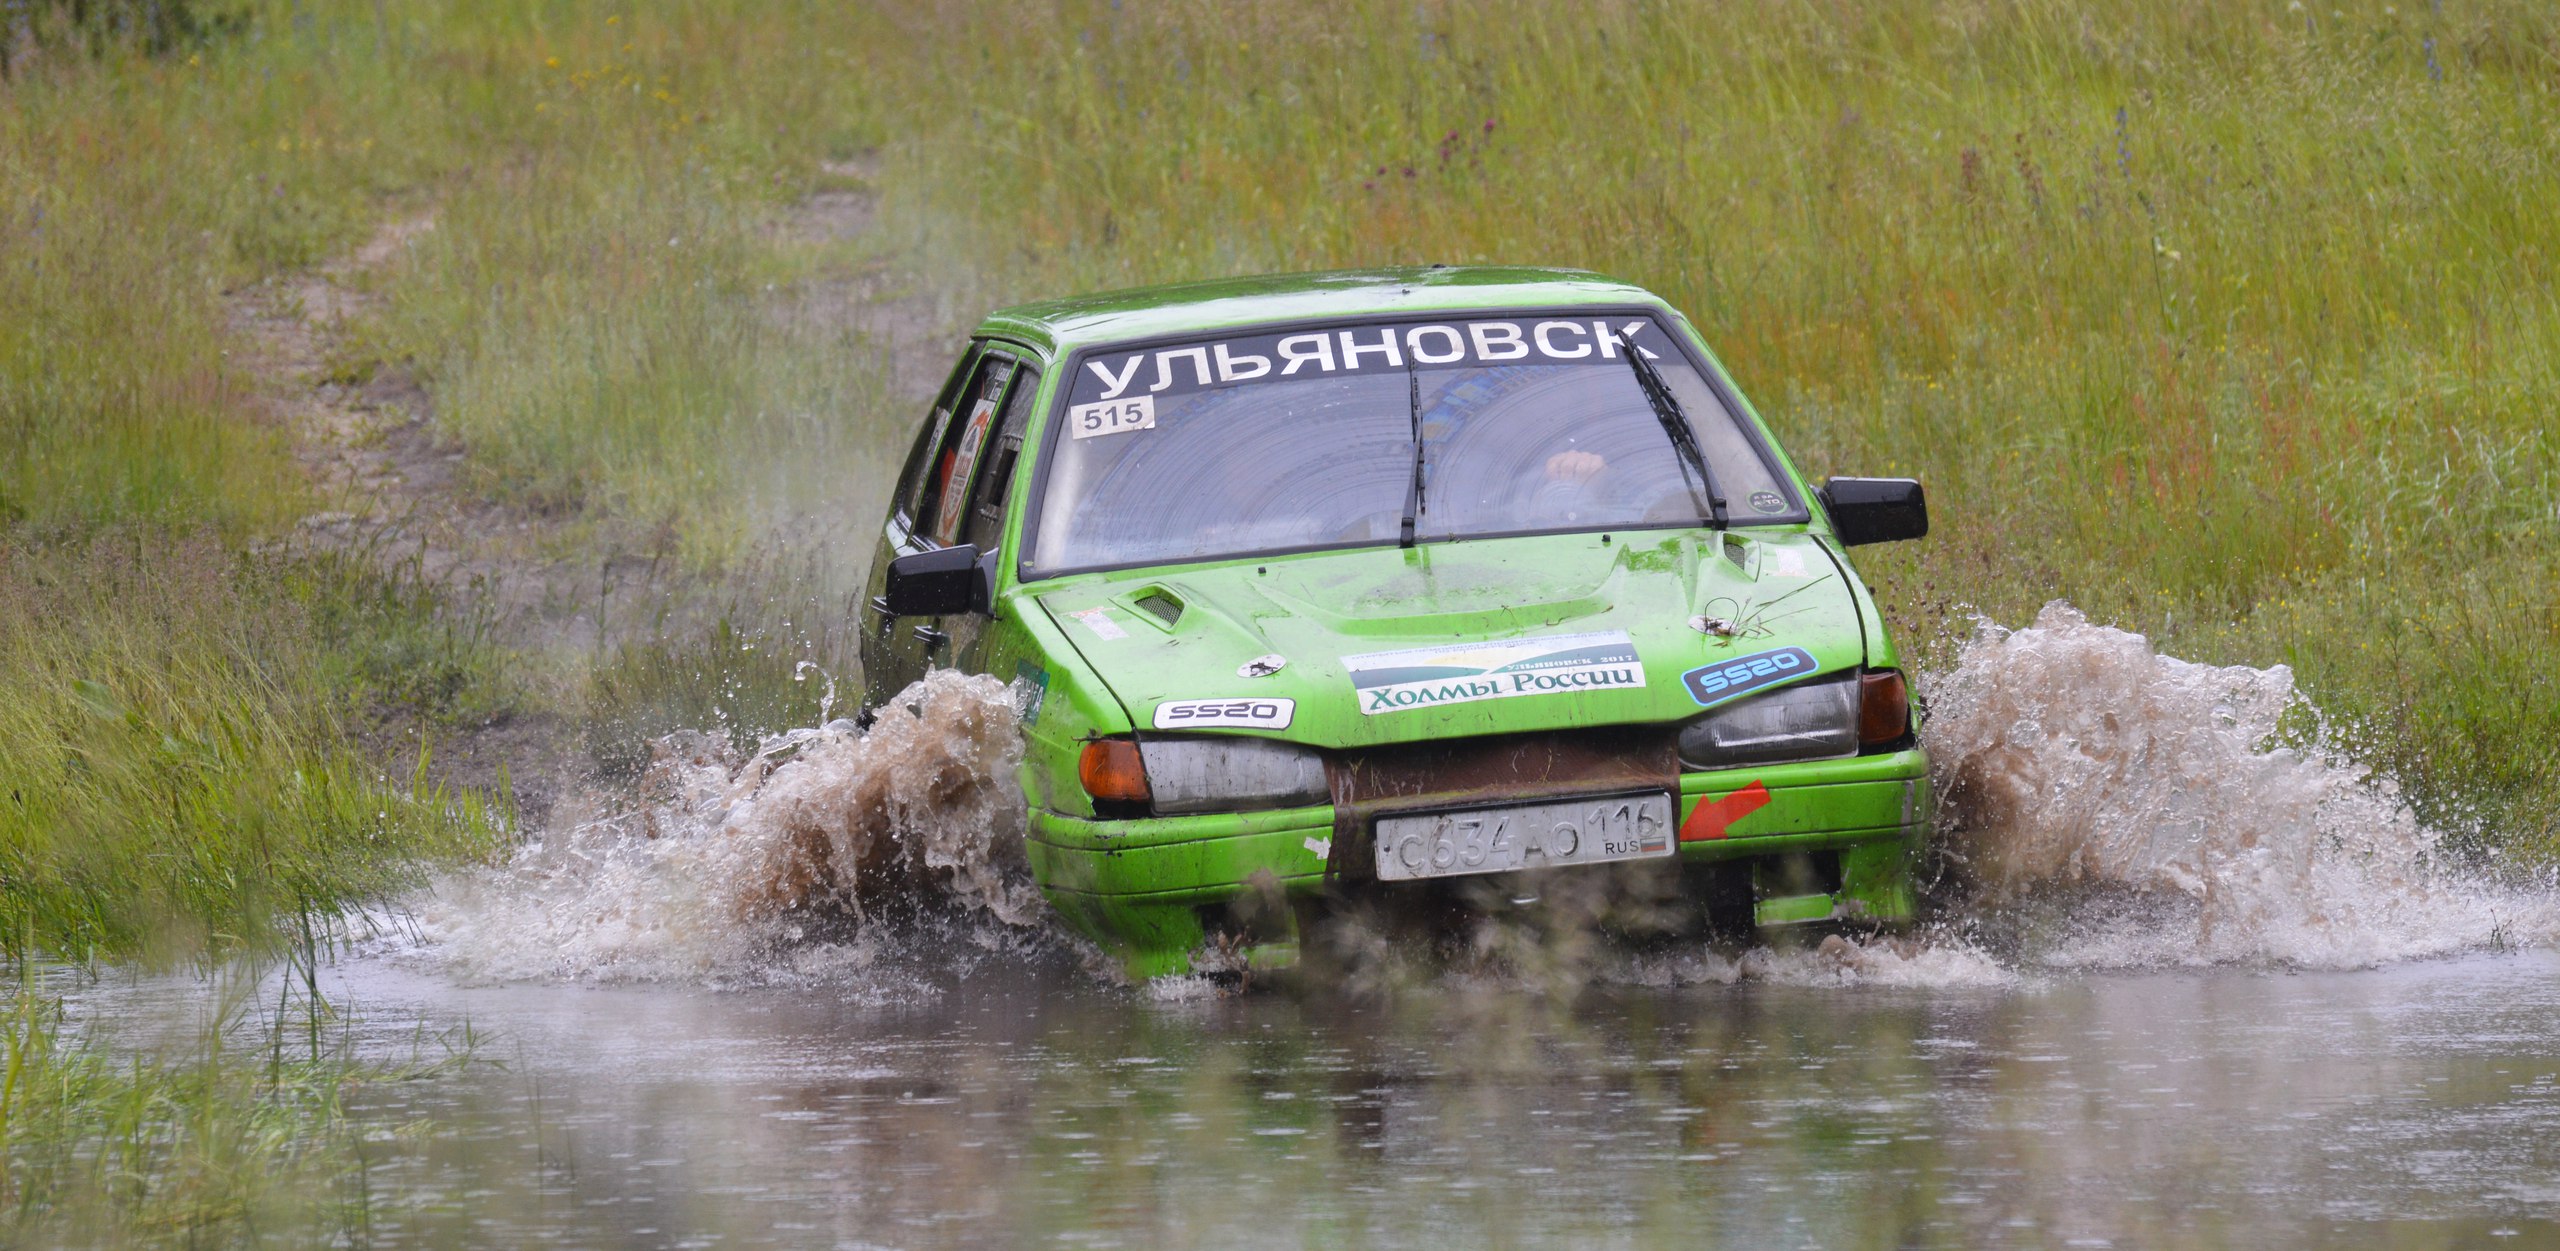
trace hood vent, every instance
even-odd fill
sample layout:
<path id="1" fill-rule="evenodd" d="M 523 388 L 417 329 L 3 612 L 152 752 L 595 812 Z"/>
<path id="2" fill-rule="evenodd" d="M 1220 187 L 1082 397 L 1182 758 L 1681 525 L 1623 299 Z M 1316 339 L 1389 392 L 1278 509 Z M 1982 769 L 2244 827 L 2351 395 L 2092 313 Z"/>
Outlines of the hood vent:
<path id="1" fill-rule="evenodd" d="M 1184 605 L 1163 588 L 1151 588 L 1130 602 L 1131 606 L 1155 617 L 1169 628 L 1178 622 L 1184 611 Z"/>

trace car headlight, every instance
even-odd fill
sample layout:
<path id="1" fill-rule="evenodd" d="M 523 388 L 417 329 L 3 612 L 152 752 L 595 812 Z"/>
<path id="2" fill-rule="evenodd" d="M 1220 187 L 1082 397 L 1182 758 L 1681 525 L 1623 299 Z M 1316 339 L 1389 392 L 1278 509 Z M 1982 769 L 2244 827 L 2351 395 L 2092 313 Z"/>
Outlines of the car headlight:
<path id="1" fill-rule="evenodd" d="M 1158 815 L 1175 815 L 1294 807 L 1326 803 L 1330 797 L 1322 756 L 1311 749 L 1272 740 L 1242 737 L 1149 739 L 1134 745 L 1140 770 L 1133 779 L 1124 766 L 1114 770 L 1103 767 L 1110 759 L 1125 759 L 1127 740 L 1102 740 L 1088 746 L 1084 771 L 1088 792 L 1105 801 L 1146 804 Z"/>
<path id="2" fill-rule="evenodd" d="M 1861 676 L 1853 672 L 1835 678 L 1798 683 L 1755 695 L 1701 717 L 1684 727 L 1678 739 L 1682 761 L 1691 768 L 1706 769 L 1752 764 L 1836 758 L 1855 755 L 1860 749 Z"/>

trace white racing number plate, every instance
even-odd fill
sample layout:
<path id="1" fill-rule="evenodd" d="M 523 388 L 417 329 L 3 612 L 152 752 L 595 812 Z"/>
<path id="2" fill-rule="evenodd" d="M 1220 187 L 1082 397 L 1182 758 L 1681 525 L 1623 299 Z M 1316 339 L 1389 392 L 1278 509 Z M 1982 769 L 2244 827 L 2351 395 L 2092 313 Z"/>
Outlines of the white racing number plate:
<path id="1" fill-rule="evenodd" d="M 1384 817 L 1377 822 L 1375 840 L 1377 875 L 1380 880 L 1409 880 L 1669 856 L 1675 847 L 1671 796 L 1655 793 L 1467 811 Z"/>

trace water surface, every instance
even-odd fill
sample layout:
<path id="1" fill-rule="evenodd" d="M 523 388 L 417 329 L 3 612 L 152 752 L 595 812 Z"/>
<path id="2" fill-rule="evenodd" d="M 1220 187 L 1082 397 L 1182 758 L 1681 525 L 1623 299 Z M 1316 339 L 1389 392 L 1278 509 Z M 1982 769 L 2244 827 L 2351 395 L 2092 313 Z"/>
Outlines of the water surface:
<path id="1" fill-rule="evenodd" d="M 394 1198 L 375 1218 L 384 1245 L 726 1246 L 2091 1246 L 2549 1246 L 2560 1228 L 2560 955 L 2531 951 L 2348 972 L 2189 971 L 2031 976 L 2006 987 L 1734 984 L 1597 988 L 1569 997 L 1451 979 L 1373 999 L 1274 991 L 1169 1001 L 1046 966 L 1000 963 L 902 1002 L 822 989 L 461 987 L 393 958 L 361 958 L 331 971 L 336 993 L 366 1020 L 370 1049 L 402 1054 L 417 1022 L 473 1021 L 487 1062 L 456 1075 L 362 1091 L 363 1116 L 384 1126 L 431 1120 L 434 1131 L 384 1137 L 375 1183 Z M 132 1011 L 183 987 L 101 986 L 95 1006 Z"/>

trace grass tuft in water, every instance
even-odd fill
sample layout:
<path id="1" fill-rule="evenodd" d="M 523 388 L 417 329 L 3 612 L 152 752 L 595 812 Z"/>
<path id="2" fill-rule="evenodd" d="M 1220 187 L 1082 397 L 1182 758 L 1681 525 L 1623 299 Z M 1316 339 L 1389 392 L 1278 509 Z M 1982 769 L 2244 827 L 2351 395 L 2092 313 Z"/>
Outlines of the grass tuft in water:
<path id="1" fill-rule="evenodd" d="M 290 978 L 269 1014 L 252 1001 L 261 982 L 254 967 L 234 971 L 217 994 L 212 1019 L 193 1031 L 178 1027 L 168 1042 L 134 1045 L 94 1038 L 67 1016 L 55 984 L 82 979 L 75 969 L 20 965 L 18 985 L 0 1003 L 0 1244 L 63 1246 L 365 1245 L 380 1211 L 399 1203 L 370 1172 L 370 1158 L 409 1131 L 364 1116 L 352 1103 L 367 1087 L 439 1076 L 472 1064 L 475 1039 L 467 1028 L 415 1039 L 413 1053 L 402 1063 L 359 1058 L 346 1015 L 315 996 L 298 1001 Z"/>
<path id="2" fill-rule="evenodd" d="M 436 637 L 433 620 L 368 569 L 339 558 L 234 555 L 209 538 L 179 540 L 121 531 L 52 547 L 0 542 L 0 951 L 19 961 L 43 954 L 165 962 L 275 947 L 279 921 L 377 898 L 414 880 L 419 863 L 478 855 L 496 843 L 506 817 L 474 793 L 445 791 L 424 777 L 388 778 L 355 749 L 349 720 L 373 714 L 384 672 L 466 674 L 488 662 L 469 634 Z M 464 697 L 442 684 L 412 694 L 449 708 Z"/>

